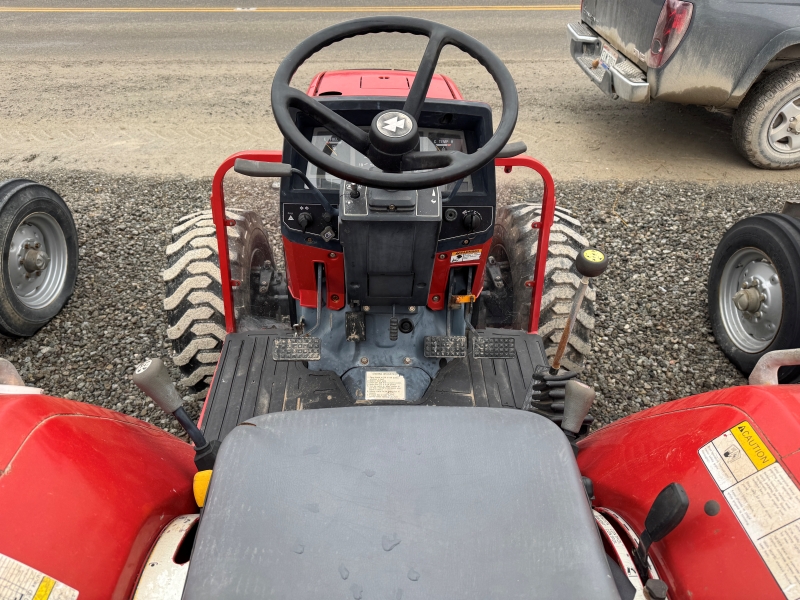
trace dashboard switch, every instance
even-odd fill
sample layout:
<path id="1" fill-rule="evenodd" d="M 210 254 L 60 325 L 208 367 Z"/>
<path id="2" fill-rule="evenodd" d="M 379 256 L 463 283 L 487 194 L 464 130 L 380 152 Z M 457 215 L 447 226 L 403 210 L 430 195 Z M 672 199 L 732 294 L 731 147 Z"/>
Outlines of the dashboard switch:
<path id="1" fill-rule="evenodd" d="M 305 232 L 307 227 L 312 224 L 314 220 L 311 214 L 307 212 L 301 212 L 298 216 L 298 223 L 305 234 Z"/>
<path id="2" fill-rule="evenodd" d="M 474 211 L 470 211 L 465 213 L 463 217 L 463 225 L 469 232 L 473 232 L 481 226 L 482 221 L 482 217 L 478 212 Z"/>

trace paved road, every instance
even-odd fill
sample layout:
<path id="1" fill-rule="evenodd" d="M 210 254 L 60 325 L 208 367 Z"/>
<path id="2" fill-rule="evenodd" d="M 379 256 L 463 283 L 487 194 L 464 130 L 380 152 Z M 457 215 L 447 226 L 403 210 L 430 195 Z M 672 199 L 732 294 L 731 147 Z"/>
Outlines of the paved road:
<path id="1" fill-rule="evenodd" d="M 284 55 L 300 40 L 330 24 L 370 14 L 408 14 L 439 21 L 463 30 L 485 42 L 509 65 L 520 90 L 521 112 L 515 139 L 525 139 L 532 153 L 549 165 L 557 179 L 670 179 L 708 181 L 798 181 L 800 172 L 778 173 L 756 170 L 737 155 L 729 139 L 729 118 L 700 108 L 658 104 L 643 107 L 606 99 L 568 57 L 565 24 L 579 17 L 576 3 L 503 0 L 486 9 L 487 1 L 437 0 L 434 5 L 406 3 L 388 8 L 389 2 L 349 1 L 284 1 L 254 8 L 201 0 L 117 1 L 114 8 L 94 9 L 103 2 L 36 1 L 34 10 L 11 4 L 0 9 L 0 164 L 8 169 L 73 168 L 98 169 L 114 173 L 210 175 L 224 156 L 241 149 L 280 147 L 281 138 L 271 119 L 269 92 L 272 74 Z M 384 34 L 340 43 L 317 56 L 298 73 L 294 82 L 303 89 L 315 72 L 330 68 L 382 67 L 415 68 L 425 43 L 420 37 Z M 497 107 L 499 96 L 481 66 L 451 47 L 444 52 L 439 70 L 453 77 L 468 98 L 484 100 Z M 233 0 L 252 5 L 260 0 Z"/>

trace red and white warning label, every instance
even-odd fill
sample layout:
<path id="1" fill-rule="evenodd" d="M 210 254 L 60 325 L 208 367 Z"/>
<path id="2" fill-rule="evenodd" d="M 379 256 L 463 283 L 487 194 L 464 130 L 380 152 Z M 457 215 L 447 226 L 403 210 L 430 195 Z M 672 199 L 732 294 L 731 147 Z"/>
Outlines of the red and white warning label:
<path id="1" fill-rule="evenodd" d="M 79 597 L 78 591 L 65 585 L 22 563 L 4 555 L 0 554 L 0 600 L 75 600 Z"/>
<path id="2" fill-rule="evenodd" d="M 699 456 L 722 492 L 736 517 L 762 557 L 787 598 L 800 598 L 800 490 L 748 422 L 744 421 L 727 431 L 704 446 L 699 450 Z"/>

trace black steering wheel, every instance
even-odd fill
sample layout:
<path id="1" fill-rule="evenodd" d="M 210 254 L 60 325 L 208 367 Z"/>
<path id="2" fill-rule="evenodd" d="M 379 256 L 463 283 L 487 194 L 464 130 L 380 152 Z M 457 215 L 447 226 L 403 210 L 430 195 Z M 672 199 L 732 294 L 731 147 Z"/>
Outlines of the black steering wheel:
<path id="1" fill-rule="evenodd" d="M 461 31 L 430 21 L 416 18 L 387 16 L 356 19 L 329 27 L 309 37 L 292 50 L 279 66 L 274 78 L 271 91 L 272 110 L 279 129 L 292 146 L 304 157 L 319 168 L 346 181 L 373 187 L 402 190 L 421 189 L 447 184 L 471 174 L 495 158 L 511 137 L 518 116 L 518 94 L 513 78 L 501 60 L 483 44 Z M 290 86 L 291 79 L 302 64 L 320 50 L 337 42 L 361 35 L 385 32 L 405 33 L 428 36 L 429 40 L 412 86 L 401 111 L 391 110 L 380 113 L 373 119 L 369 132 L 364 131 L 317 100 Z M 457 47 L 477 60 L 493 78 L 501 94 L 502 112 L 500 122 L 494 134 L 485 145 L 472 154 L 453 151 L 420 151 L 417 124 L 442 48 L 448 44 Z M 289 109 L 296 109 L 313 118 L 354 149 L 368 157 L 381 171 L 351 166 L 324 153 L 314 145 L 299 131 Z"/>

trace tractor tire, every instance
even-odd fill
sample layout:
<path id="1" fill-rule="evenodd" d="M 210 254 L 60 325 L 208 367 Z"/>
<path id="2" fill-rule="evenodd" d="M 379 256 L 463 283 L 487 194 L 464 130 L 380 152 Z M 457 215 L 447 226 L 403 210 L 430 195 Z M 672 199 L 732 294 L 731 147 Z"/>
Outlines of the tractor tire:
<path id="1" fill-rule="evenodd" d="M 788 169 L 800 166 L 800 62 L 795 62 L 778 69 L 753 86 L 740 105 L 734 119 L 732 134 L 734 144 L 742 155 L 755 166 L 766 169 Z"/>
<path id="2" fill-rule="evenodd" d="M 716 250 L 710 268 L 708 284 L 708 304 L 713 334 L 719 346 L 729 359 L 745 376 L 749 376 L 759 359 L 769 351 L 800 347 L 800 321 L 796 317 L 800 312 L 800 220 L 784 214 L 767 213 L 747 218 L 735 224 L 725 233 Z M 782 383 L 796 382 L 800 377 L 800 366 L 780 368 L 778 380 Z M 746 306 L 738 305 L 734 298 L 738 295 L 742 296 L 737 300 Z M 754 296 L 751 303 L 747 294 Z"/>
<path id="3" fill-rule="evenodd" d="M 204 394 L 213 377 L 226 332 L 219 263 L 219 250 L 211 210 L 205 210 L 182 217 L 172 231 L 172 242 L 167 248 L 168 265 L 162 276 L 166 286 L 164 305 L 168 322 L 167 336 L 173 344 L 173 361 L 183 375 L 180 385 L 199 397 Z M 237 319 L 249 310 L 248 301 L 250 297 L 252 261 L 259 262 L 258 268 L 266 261 L 274 260 L 260 218 L 255 212 L 228 209 L 226 218 L 235 220 L 236 224 L 227 228 L 231 277 L 242 282 L 233 295 Z"/>
<path id="4" fill-rule="evenodd" d="M 73 293 L 77 277 L 79 249 L 77 231 L 71 212 L 61 197 L 50 188 L 25 179 L 14 179 L 0 183 L 0 244 L 3 260 L 0 266 L 0 334 L 13 338 L 30 337 L 57 315 Z"/>
<path id="5" fill-rule="evenodd" d="M 531 289 L 524 284 L 533 277 L 537 251 L 538 231 L 530 225 L 541 218 L 541 205 L 524 203 L 498 207 L 493 238 L 488 260 L 498 267 L 502 281 L 498 289 L 487 268 L 484 280 L 484 293 L 489 290 L 485 305 L 479 307 L 479 324 L 484 327 L 500 327 L 527 331 L 530 311 Z M 539 331 L 549 358 L 554 355 L 571 307 L 572 300 L 580 282 L 574 263 L 580 249 L 590 244 L 581 233 L 581 224 L 568 210 L 560 207 L 556 211 L 550 236 L 539 324 Z M 562 362 L 566 369 L 581 371 L 590 351 L 595 324 L 594 312 L 595 288 L 590 284 L 570 337 Z"/>

